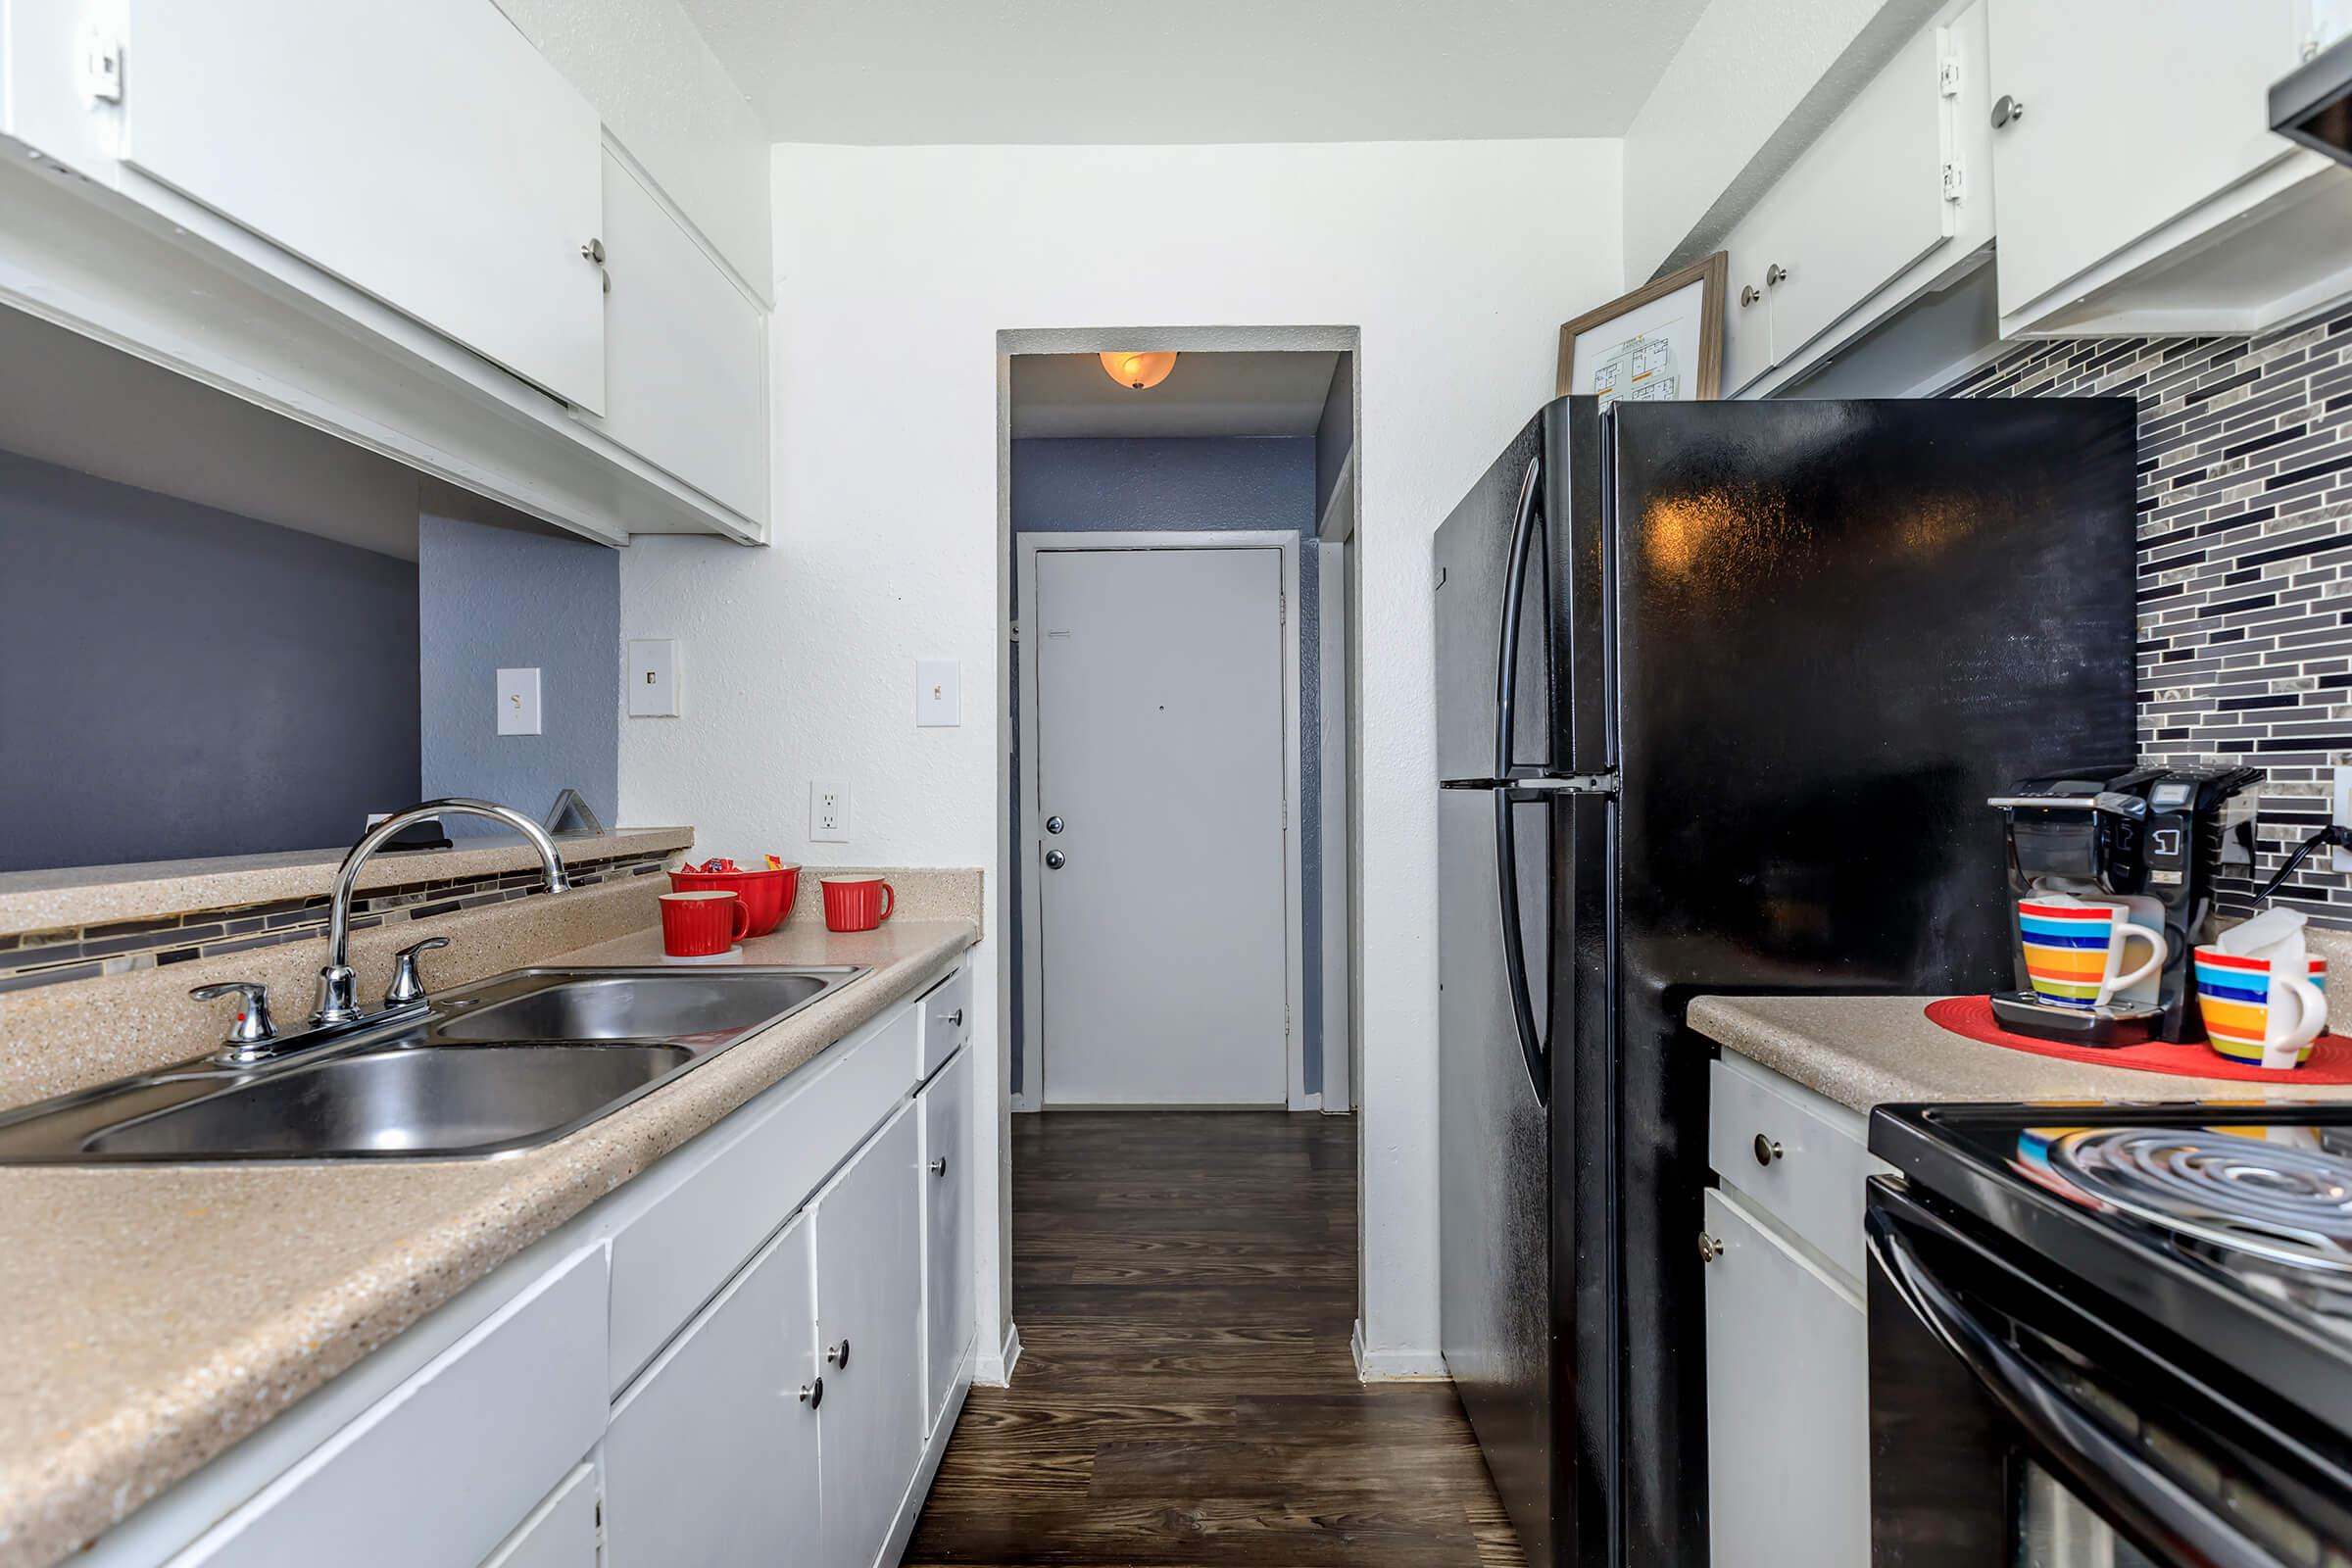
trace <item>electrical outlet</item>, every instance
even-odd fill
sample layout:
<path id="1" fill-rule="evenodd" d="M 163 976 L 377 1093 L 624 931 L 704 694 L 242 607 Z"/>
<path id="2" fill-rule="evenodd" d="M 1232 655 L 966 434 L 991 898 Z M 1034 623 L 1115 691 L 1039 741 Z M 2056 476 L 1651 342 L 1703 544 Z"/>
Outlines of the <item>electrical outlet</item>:
<path id="1" fill-rule="evenodd" d="M 2331 820 L 2334 825 L 2352 827 L 2352 766 L 2338 765 L 2332 769 L 2332 811 Z M 2352 849 L 2337 847 L 2332 852 L 2333 868 L 2339 871 L 2352 871 Z"/>
<path id="2" fill-rule="evenodd" d="M 849 839 L 851 797 L 847 784 L 820 780 L 811 782 L 809 829 L 808 838 L 815 842 L 845 842 Z"/>

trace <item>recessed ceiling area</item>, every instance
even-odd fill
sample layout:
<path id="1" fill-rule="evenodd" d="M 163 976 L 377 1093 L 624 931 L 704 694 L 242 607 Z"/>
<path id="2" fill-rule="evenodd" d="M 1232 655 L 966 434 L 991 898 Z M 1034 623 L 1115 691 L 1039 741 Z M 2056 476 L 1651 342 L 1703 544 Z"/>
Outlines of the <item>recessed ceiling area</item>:
<path id="1" fill-rule="evenodd" d="M 684 0 L 687 11 L 778 141 L 860 144 L 1191 144 L 1619 136 L 1704 7 L 1703 0 L 1192 0 L 1178 5 L 1090 0 Z"/>
<path id="2" fill-rule="evenodd" d="M 1011 434 L 1013 438 L 1124 437 L 1311 436 L 1317 429 L 1339 356 L 1330 352 L 1184 352 L 1165 381 L 1141 392 L 1113 382 L 1096 354 L 1015 355 L 1011 367 Z"/>

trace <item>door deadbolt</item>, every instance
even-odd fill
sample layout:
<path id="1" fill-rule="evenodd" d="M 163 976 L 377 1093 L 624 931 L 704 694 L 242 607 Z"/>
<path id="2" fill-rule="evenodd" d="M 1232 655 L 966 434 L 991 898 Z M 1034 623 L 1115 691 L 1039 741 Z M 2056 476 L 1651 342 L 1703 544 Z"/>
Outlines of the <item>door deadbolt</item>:
<path id="1" fill-rule="evenodd" d="M 1045 864 L 1049 870 L 1060 870 L 1066 863 L 1066 855 L 1057 849 L 1049 851 L 1045 857 Z"/>

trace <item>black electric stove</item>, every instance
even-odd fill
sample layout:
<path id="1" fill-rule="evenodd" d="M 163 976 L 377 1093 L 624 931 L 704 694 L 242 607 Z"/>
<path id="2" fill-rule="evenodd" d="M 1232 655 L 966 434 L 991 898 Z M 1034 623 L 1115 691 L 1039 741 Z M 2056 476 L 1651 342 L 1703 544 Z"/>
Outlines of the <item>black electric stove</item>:
<path id="1" fill-rule="evenodd" d="M 2352 1106 L 2201 1104 L 1886 1106 L 1873 1116 L 1870 1149 L 1901 1174 L 1872 1179 L 1869 1196 L 1873 1555 L 1878 1568 L 2138 1568 L 2142 1565 L 2352 1568 Z"/>

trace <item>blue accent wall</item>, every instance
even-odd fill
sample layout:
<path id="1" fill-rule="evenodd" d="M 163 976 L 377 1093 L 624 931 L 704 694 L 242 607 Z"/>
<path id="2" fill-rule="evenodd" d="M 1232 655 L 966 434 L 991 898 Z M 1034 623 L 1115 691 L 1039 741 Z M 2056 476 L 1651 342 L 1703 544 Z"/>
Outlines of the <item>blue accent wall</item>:
<path id="1" fill-rule="evenodd" d="M 1317 440 L 1298 438 L 1070 438 L 1015 440 L 1011 445 L 1010 503 L 1014 533 L 1182 530 L 1280 530 L 1299 533 L 1300 743 L 1300 776 L 1298 785 L 1302 870 L 1302 1060 L 1306 1090 L 1319 1093 L 1322 1082 L 1321 757 L 1318 552 L 1312 547 L 1317 523 Z M 1025 1025 L 1020 980 L 1024 956 L 1017 924 L 1012 936 L 1014 1039 Z M 1010 893 L 1018 905 L 1021 864 L 1010 865 Z M 1018 1052 L 1011 1061 L 1012 1089 L 1021 1090 Z M 1014 801 L 1016 843 L 1021 828 Z"/>
<path id="2" fill-rule="evenodd" d="M 536 819 L 543 818 L 564 787 L 575 788 L 609 827 L 616 822 L 619 717 L 619 553 L 608 547 L 532 526 L 426 514 L 419 518 L 418 615 L 421 632 L 421 767 L 424 797 L 474 796 L 509 805 Z M 543 733 L 534 737 L 496 734 L 495 671 L 503 667 L 539 667 Z M 507 831 L 474 818 L 452 817 L 443 824 L 452 837 Z"/>
<path id="3" fill-rule="evenodd" d="M 347 844 L 361 835 L 368 811 L 394 809 L 414 800 L 419 781 L 417 570 L 412 563 L 0 451 L 0 871 L 309 849 Z"/>

